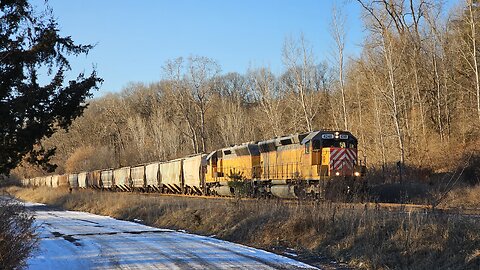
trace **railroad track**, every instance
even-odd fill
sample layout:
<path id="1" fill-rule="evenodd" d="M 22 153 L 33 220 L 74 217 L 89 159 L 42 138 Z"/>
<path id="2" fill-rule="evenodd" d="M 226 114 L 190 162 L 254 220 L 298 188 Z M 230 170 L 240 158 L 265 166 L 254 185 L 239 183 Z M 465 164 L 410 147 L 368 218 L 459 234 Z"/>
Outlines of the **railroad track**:
<path id="1" fill-rule="evenodd" d="M 459 214 L 465 216 L 470 216 L 474 218 L 480 218 L 480 208 L 470 208 L 438 207 L 434 208 L 430 205 L 423 204 L 399 203 L 387 203 L 365 202 L 340 202 L 322 201 L 307 199 L 282 199 L 274 197 L 268 198 L 231 197 L 219 196 L 194 195 L 182 194 L 155 193 L 149 192 L 122 192 L 122 194 L 131 194 L 149 196 L 162 197 L 183 198 L 202 199 L 217 200 L 240 201 L 248 201 L 252 202 L 259 201 L 268 201 L 281 202 L 287 204 L 316 205 L 314 204 L 324 203 L 329 204 L 333 207 L 341 209 L 364 210 L 365 209 L 377 209 L 386 210 L 390 212 L 410 213 L 413 212 L 434 212 L 452 214 Z"/>

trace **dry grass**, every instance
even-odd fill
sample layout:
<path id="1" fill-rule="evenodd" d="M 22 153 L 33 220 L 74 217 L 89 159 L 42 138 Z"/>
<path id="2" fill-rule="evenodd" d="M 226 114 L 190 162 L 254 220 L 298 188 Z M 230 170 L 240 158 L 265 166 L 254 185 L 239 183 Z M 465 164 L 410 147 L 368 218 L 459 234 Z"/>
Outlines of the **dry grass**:
<path id="1" fill-rule="evenodd" d="M 444 200 L 440 205 L 440 206 L 452 208 L 469 209 L 475 209 L 480 210 L 480 185 L 472 186 L 467 186 L 455 189 L 448 193 Z"/>
<path id="2" fill-rule="evenodd" d="M 326 255 L 360 268 L 379 269 L 478 269 L 480 265 L 480 220 L 476 218 L 468 218 L 462 215 L 444 214 L 436 212 L 391 212 L 375 206 L 356 207 L 327 203 L 289 203 L 272 200 L 240 200 L 193 198 L 87 191 L 75 191 L 70 195 L 67 190 L 31 189 L 12 188 L 8 191 L 22 199 L 46 203 L 68 209 L 86 211 L 126 220 L 141 219 L 146 224 L 164 228 L 181 229 L 200 234 L 210 235 L 214 234 L 219 238 L 242 243 L 271 250 L 280 247 L 294 248 L 300 252 L 312 252 Z"/>

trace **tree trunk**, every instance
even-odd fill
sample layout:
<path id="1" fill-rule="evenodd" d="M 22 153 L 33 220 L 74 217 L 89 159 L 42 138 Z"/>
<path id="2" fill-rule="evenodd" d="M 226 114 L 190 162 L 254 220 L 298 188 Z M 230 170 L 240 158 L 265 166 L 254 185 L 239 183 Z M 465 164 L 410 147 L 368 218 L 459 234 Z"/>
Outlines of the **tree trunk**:
<path id="1" fill-rule="evenodd" d="M 471 47 L 472 45 L 472 52 L 473 64 L 475 76 L 476 101 L 477 109 L 477 115 L 479 122 L 480 120 L 480 85 L 479 70 L 477 60 L 476 38 L 476 22 L 474 13 L 473 8 L 473 0 L 468 0 L 468 4 L 470 19 L 471 40 L 472 42 Z"/>

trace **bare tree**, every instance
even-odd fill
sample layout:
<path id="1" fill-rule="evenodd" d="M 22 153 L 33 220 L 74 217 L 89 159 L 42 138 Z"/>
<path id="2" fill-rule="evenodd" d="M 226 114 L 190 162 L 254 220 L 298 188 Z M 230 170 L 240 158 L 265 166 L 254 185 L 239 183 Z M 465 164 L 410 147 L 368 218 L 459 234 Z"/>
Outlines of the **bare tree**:
<path id="1" fill-rule="evenodd" d="M 305 123 L 305 128 L 309 131 L 313 131 L 313 120 L 317 114 L 318 108 L 316 105 L 314 91 L 316 90 L 314 86 L 316 70 L 313 53 L 302 33 L 298 42 L 291 39 L 287 39 L 284 44 L 283 51 L 283 62 L 287 70 L 284 76 L 287 80 L 289 90 L 294 94 L 293 97 L 301 109 Z"/>
<path id="2" fill-rule="evenodd" d="M 375 2 L 371 5 L 367 5 L 361 0 L 356 0 L 360 3 L 371 19 L 370 27 L 372 27 L 372 31 L 377 35 L 379 48 L 384 59 L 384 63 L 387 69 L 387 83 L 389 91 L 381 91 L 381 93 L 389 104 L 389 106 L 391 113 L 391 118 L 394 124 L 398 144 L 400 161 L 403 165 L 405 161 L 405 154 L 404 133 L 402 121 L 403 118 L 401 114 L 397 75 L 395 69 L 398 67 L 400 58 L 395 58 L 395 52 L 397 44 L 395 42 L 393 34 L 390 25 L 394 24 L 398 32 L 404 31 L 404 25 L 397 10 L 402 8 L 402 5 L 398 5 L 393 2 L 381 1 Z M 377 4 L 385 9 L 378 8 L 374 5 Z M 402 45 L 399 49 L 404 49 Z"/>
<path id="3" fill-rule="evenodd" d="M 278 136 L 282 134 L 283 130 L 282 125 L 282 115 L 284 108 L 282 105 L 282 96 L 279 90 L 278 81 L 268 68 L 261 68 L 261 69 L 250 71 L 248 76 L 249 80 L 249 88 L 253 95 L 256 101 L 260 104 L 260 108 L 267 120 L 274 136 Z M 259 120 L 265 122 L 263 118 Z"/>
<path id="4" fill-rule="evenodd" d="M 181 118 L 188 127 L 188 131 L 184 131 L 180 123 L 176 123 L 176 128 L 183 134 L 190 138 L 192 146 L 193 152 L 198 153 L 199 151 L 199 144 L 198 139 L 197 124 L 192 102 L 191 94 L 188 90 L 184 78 L 184 62 L 183 58 L 178 58 L 173 60 L 168 60 L 163 68 L 166 79 L 170 82 L 166 85 L 166 89 L 173 108 L 177 111 Z"/>
<path id="5" fill-rule="evenodd" d="M 443 61 L 442 57 L 438 55 L 441 50 L 439 47 L 440 46 L 442 37 L 438 28 L 438 15 L 433 13 L 435 12 L 431 9 L 425 11 L 426 13 L 426 19 L 428 23 L 430 35 L 429 41 L 430 40 L 429 49 L 432 59 L 433 71 L 433 75 L 436 93 L 436 119 L 441 141 L 443 141 L 445 137 L 444 123 L 442 115 L 442 92 L 447 90 L 445 89 L 442 90 L 444 81 L 441 77 L 441 73 L 440 69 Z"/>
<path id="6" fill-rule="evenodd" d="M 206 111 L 210 108 L 212 97 L 217 88 L 216 83 L 217 76 L 220 72 L 220 66 L 213 60 L 206 57 L 195 56 L 193 57 L 189 57 L 188 62 L 188 70 L 186 74 L 186 80 L 190 95 L 196 108 L 197 114 L 199 116 L 200 126 L 201 147 L 199 150 L 204 153 L 207 149 L 207 140 L 206 117 Z"/>
<path id="7" fill-rule="evenodd" d="M 110 95 L 105 101 L 106 105 L 104 108 L 104 113 L 107 119 L 111 120 L 105 128 L 109 130 L 108 135 L 110 143 L 113 147 L 114 151 L 115 166 L 120 167 L 126 165 L 126 161 L 127 155 L 125 155 L 126 145 L 126 141 L 124 137 L 128 134 L 122 131 L 124 126 L 126 122 L 125 111 L 124 100 L 114 95 Z"/>
<path id="8" fill-rule="evenodd" d="M 230 145 L 250 140 L 248 138 L 252 138 L 252 132 L 251 125 L 249 125 L 247 105 L 248 83 L 245 77 L 237 73 L 229 73 L 218 78 L 218 95 L 216 100 L 218 111 L 217 123 L 219 127 L 219 132 L 223 139 L 223 145 Z"/>
<path id="9" fill-rule="evenodd" d="M 344 71 L 344 58 L 345 44 L 346 34 L 345 25 L 346 19 L 344 15 L 334 6 L 332 12 L 332 16 L 331 27 L 330 31 L 335 43 L 336 54 L 336 63 L 338 71 L 338 81 L 341 94 L 342 102 L 342 109 L 344 126 L 344 130 L 349 130 L 347 109 L 346 100 L 345 86 Z"/>
<path id="10" fill-rule="evenodd" d="M 467 23 L 470 28 L 469 38 L 471 51 L 470 49 L 470 56 L 472 60 L 471 67 L 474 73 L 475 81 L 476 98 L 477 116 L 480 122 L 480 78 L 477 55 L 477 41 L 476 43 L 477 36 L 476 31 L 477 33 L 477 23 L 476 19 L 477 19 L 476 9 L 477 3 L 473 0 L 467 0 L 467 6 L 468 10 Z"/>
<path id="11" fill-rule="evenodd" d="M 382 122 L 383 116 L 385 111 L 382 107 L 379 100 L 379 94 L 384 86 L 378 81 L 381 81 L 377 78 L 378 74 L 374 72 L 374 68 L 366 64 L 366 62 L 373 62 L 372 60 L 368 61 L 368 59 L 361 59 L 364 61 L 360 61 L 360 66 L 366 78 L 369 82 L 368 86 L 371 86 L 370 92 L 368 96 L 373 99 L 373 112 L 371 112 L 371 116 L 373 119 L 376 133 L 375 131 L 375 137 L 379 139 L 375 145 L 380 147 L 380 160 L 383 168 L 387 163 L 387 158 L 386 135 L 386 126 L 384 122 Z"/>

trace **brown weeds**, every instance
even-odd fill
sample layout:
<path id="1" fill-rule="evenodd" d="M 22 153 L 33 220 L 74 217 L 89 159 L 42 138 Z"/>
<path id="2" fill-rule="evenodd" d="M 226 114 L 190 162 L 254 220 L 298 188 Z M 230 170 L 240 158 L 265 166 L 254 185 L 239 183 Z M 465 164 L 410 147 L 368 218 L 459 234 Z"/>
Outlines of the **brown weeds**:
<path id="1" fill-rule="evenodd" d="M 453 190 L 446 196 L 444 200 L 439 206 L 454 208 L 467 209 L 473 209 L 480 210 L 480 185 L 472 186 L 467 186 L 463 187 Z"/>

